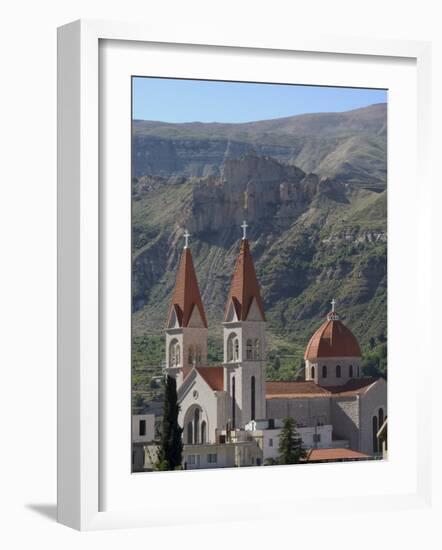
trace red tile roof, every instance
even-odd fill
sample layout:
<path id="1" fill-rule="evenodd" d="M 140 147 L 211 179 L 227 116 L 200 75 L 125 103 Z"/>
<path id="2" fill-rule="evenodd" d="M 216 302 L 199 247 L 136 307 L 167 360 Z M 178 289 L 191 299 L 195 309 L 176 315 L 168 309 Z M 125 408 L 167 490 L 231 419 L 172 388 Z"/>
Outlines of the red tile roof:
<path id="1" fill-rule="evenodd" d="M 360 459 L 365 459 L 370 457 L 363 453 L 349 449 L 343 448 L 328 448 L 324 449 L 312 449 L 307 453 L 306 462 L 327 461 L 345 460 Z"/>
<path id="2" fill-rule="evenodd" d="M 358 341 L 351 331 L 339 320 L 327 319 L 314 334 L 308 344 L 304 356 L 305 359 L 314 360 L 319 358 L 338 357 L 361 357 L 361 352 Z"/>
<path id="3" fill-rule="evenodd" d="M 350 379 L 345 385 L 322 387 L 312 381 L 269 382 L 266 383 L 266 399 L 288 399 L 318 397 L 324 397 L 355 396 L 363 393 L 374 383 L 379 379 L 373 378 Z"/>
<path id="4" fill-rule="evenodd" d="M 329 397 L 329 392 L 314 382 L 312 381 L 302 381 L 298 382 L 292 381 L 294 382 L 266 382 L 266 399 L 287 398 L 316 397 Z"/>
<path id="5" fill-rule="evenodd" d="M 195 367 L 195 370 L 201 375 L 211 388 L 215 391 L 222 391 L 224 388 L 224 367 Z"/>
<path id="6" fill-rule="evenodd" d="M 169 309 L 168 320 L 169 321 L 173 310 L 175 310 L 180 327 L 187 327 L 193 311 L 194 307 L 197 307 L 205 327 L 207 328 L 207 321 L 199 290 L 198 284 L 193 264 L 192 256 L 189 248 L 184 248 L 181 258 L 179 266 L 173 295 L 171 305 Z"/>
<path id="7" fill-rule="evenodd" d="M 246 238 L 241 240 L 240 250 L 231 284 L 230 291 L 225 313 L 225 321 L 231 300 L 232 301 L 239 320 L 246 320 L 251 305 L 254 298 L 263 320 L 265 320 L 264 308 L 260 292 L 260 288 L 257 279 L 252 257 L 250 251 L 249 242 Z"/>

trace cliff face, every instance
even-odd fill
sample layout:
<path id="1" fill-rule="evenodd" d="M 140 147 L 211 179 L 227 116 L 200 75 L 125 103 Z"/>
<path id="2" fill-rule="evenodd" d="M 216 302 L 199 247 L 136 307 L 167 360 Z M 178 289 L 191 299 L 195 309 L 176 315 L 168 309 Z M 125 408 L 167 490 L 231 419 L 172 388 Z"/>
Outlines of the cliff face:
<path id="1" fill-rule="evenodd" d="M 182 246 L 181 234 L 184 227 L 190 229 L 192 254 L 212 334 L 219 334 L 223 311 L 241 234 L 240 225 L 245 218 L 249 225 L 248 233 L 266 308 L 271 341 L 290 341 L 301 348 L 327 311 L 331 297 L 338 299 L 339 307 L 363 344 L 372 336 L 386 330 L 386 191 L 379 193 L 333 178 L 322 177 L 269 157 L 259 156 L 256 152 L 234 159 L 226 159 L 216 175 L 200 177 L 145 175 L 133 181 L 133 335 L 161 334 Z"/>
<path id="2" fill-rule="evenodd" d="M 307 173 L 314 172 L 320 177 L 328 177 L 363 185 L 386 185 L 386 137 L 387 111 L 385 103 L 343 113 L 322 113 L 240 124 L 198 123 L 172 124 L 144 121 L 133 121 L 133 175 L 138 178 L 148 174 L 166 177 L 179 175 L 202 177 L 211 175 L 220 177 L 225 159 L 234 159 L 252 152 L 259 156 L 270 156 L 283 163 L 298 166 Z"/>

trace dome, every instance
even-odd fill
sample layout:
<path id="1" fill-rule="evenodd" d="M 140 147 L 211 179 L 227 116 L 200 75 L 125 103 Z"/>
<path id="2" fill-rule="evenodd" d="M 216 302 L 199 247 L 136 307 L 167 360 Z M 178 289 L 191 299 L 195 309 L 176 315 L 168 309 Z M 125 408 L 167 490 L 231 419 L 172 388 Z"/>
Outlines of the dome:
<path id="1" fill-rule="evenodd" d="M 356 338 L 353 334 L 339 319 L 336 313 L 333 311 L 328 314 L 327 319 L 313 335 L 308 344 L 304 355 L 304 359 L 313 360 L 320 358 L 343 357 L 361 357 L 361 352 L 360 347 Z"/>

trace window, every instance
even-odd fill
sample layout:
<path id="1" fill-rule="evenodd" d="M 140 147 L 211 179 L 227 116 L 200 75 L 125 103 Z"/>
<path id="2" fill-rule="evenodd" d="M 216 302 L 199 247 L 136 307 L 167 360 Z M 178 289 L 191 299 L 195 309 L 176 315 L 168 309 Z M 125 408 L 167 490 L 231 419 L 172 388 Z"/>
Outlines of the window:
<path id="1" fill-rule="evenodd" d="M 195 463 L 195 455 L 188 455 L 187 459 L 187 463 L 190 464 L 194 465 Z"/>
<path id="2" fill-rule="evenodd" d="M 199 443 L 199 430 L 200 412 L 198 408 L 196 408 L 194 414 L 194 443 L 197 444 Z"/>
<path id="3" fill-rule="evenodd" d="M 375 416 L 373 416 L 372 421 L 372 429 L 373 431 L 372 435 L 373 441 L 373 453 L 377 453 L 378 451 L 378 442 L 377 438 L 378 426 L 378 418 Z"/>
<path id="4" fill-rule="evenodd" d="M 207 462 L 210 463 L 217 463 L 217 454 L 215 453 L 209 453 L 207 456 Z"/>
<path id="5" fill-rule="evenodd" d="M 193 429 L 192 422 L 189 422 L 187 425 L 187 443 L 189 444 L 193 444 Z"/>
<path id="6" fill-rule="evenodd" d="M 188 349 L 188 363 L 189 365 L 193 365 L 195 360 L 195 350 L 193 345 L 190 345 Z"/>
<path id="7" fill-rule="evenodd" d="M 251 379 L 251 420 L 255 420 L 255 376 L 252 376 Z"/>
<path id="8" fill-rule="evenodd" d="M 261 353 L 260 348 L 260 341 L 259 339 L 255 339 L 254 344 L 254 353 L 253 353 L 255 361 L 256 360 L 260 360 Z"/>
<path id="9" fill-rule="evenodd" d="M 336 377 L 339 378 L 341 377 L 341 367 L 342 366 L 338 365 L 336 367 Z"/>
<path id="10" fill-rule="evenodd" d="M 378 414 L 378 424 L 379 430 L 384 422 L 384 412 L 382 408 L 380 408 Z"/>
<path id="11" fill-rule="evenodd" d="M 145 436 L 146 434 L 146 419 L 145 421 L 144 419 L 139 421 L 139 435 L 141 436 Z"/>
<path id="12" fill-rule="evenodd" d="M 327 378 L 327 367 L 324 365 L 322 368 L 322 378 Z"/>
<path id="13" fill-rule="evenodd" d="M 235 429 L 235 423 L 236 405 L 236 388 L 235 377 L 232 377 L 232 429 Z"/>
<path id="14" fill-rule="evenodd" d="M 314 379 L 315 377 L 315 368 L 313 365 L 311 368 L 311 378 Z"/>
<path id="15" fill-rule="evenodd" d="M 195 356 L 195 361 L 197 365 L 200 365 L 201 363 L 202 357 L 201 346 L 197 345 L 196 347 Z"/>
<path id="16" fill-rule="evenodd" d="M 177 339 L 173 339 L 170 343 L 169 348 L 169 366 L 171 367 L 175 367 L 180 365 L 181 363 L 180 350 L 180 346 Z"/>
<path id="17" fill-rule="evenodd" d="M 201 443 L 206 443 L 206 422 L 204 421 L 202 421 L 201 426 Z"/>
<path id="18" fill-rule="evenodd" d="M 268 443 L 269 447 L 273 447 L 273 438 L 269 438 L 269 442 Z"/>
<path id="19" fill-rule="evenodd" d="M 248 360 L 252 360 L 253 358 L 253 344 L 251 339 L 248 339 L 246 343 L 246 359 Z"/>
<path id="20" fill-rule="evenodd" d="M 321 434 L 316 433 L 314 434 L 313 435 L 313 442 L 315 443 L 319 443 L 321 440 Z"/>
<path id="21" fill-rule="evenodd" d="M 353 376 L 353 365 L 350 365 L 349 368 L 349 377 L 352 378 Z"/>
<path id="22" fill-rule="evenodd" d="M 275 420 L 273 419 L 269 419 L 268 422 L 268 429 L 274 429 L 275 427 Z"/>
<path id="23" fill-rule="evenodd" d="M 235 333 L 231 333 L 228 338 L 227 345 L 227 361 L 230 362 L 234 362 L 239 361 L 239 341 L 238 337 Z"/>

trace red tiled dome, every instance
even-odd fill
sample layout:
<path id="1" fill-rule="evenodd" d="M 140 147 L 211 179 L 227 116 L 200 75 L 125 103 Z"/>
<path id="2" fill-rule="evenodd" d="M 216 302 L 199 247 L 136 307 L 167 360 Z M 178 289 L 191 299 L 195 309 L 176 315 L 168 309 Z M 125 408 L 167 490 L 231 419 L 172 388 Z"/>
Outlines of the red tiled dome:
<path id="1" fill-rule="evenodd" d="M 318 358 L 343 357 L 361 357 L 361 352 L 360 347 L 356 338 L 350 330 L 336 317 L 331 318 L 330 313 L 328 318 L 314 334 L 308 344 L 303 359 L 314 360 Z"/>

